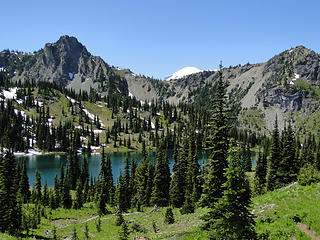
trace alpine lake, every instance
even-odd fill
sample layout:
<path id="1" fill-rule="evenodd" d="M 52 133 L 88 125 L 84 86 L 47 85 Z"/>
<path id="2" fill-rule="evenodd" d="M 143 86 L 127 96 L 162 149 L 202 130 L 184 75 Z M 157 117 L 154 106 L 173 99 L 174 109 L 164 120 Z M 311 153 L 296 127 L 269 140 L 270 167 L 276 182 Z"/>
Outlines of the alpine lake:
<path id="1" fill-rule="evenodd" d="M 18 164 L 25 160 L 26 164 L 27 172 L 30 186 L 34 186 L 35 182 L 35 173 L 36 169 L 40 172 L 41 176 L 41 182 L 43 186 L 46 182 L 50 188 L 54 185 L 54 179 L 56 174 L 59 178 L 60 176 L 61 165 L 66 169 L 68 161 L 68 155 L 54 154 L 49 154 L 47 155 L 17 156 L 16 159 Z M 140 152 L 130 152 L 126 153 L 120 152 L 112 152 L 114 153 L 109 153 L 111 161 L 114 180 L 116 182 L 120 172 L 125 166 L 125 161 L 127 154 L 130 159 L 136 159 L 138 163 L 141 161 L 142 156 Z M 91 177 L 94 179 L 98 177 L 100 169 L 101 154 L 97 153 L 98 154 L 79 154 L 78 156 L 80 165 L 86 157 L 88 161 L 90 178 Z M 209 151 L 201 151 L 198 157 L 200 166 L 204 164 L 210 155 Z M 172 167 L 174 162 L 173 158 L 172 151 L 168 152 L 170 170 L 172 171 Z M 253 167 L 256 165 L 257 153 L 253 151 L 251 155 Z M 148 155 L 151 160 L 154 161 L 156 160 L 156 154 L 153 152 L 149 152 Z"/>

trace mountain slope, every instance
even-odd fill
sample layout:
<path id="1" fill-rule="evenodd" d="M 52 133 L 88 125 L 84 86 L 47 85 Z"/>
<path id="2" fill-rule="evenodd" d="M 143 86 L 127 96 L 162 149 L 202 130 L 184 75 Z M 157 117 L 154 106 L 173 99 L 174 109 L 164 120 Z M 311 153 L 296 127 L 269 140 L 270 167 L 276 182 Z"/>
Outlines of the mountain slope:
<path id="1" fill-rule="evenodd" d="M 102 92 L 112 91 L 127 95 L 128 93 L 126 81 L 120 78 L 110 66 L 103 61 L 100 57 L 92 56 L 87 50 L 75 37 L 63 36 L 55 43 L 47 43 L 44 48 L 40 50 L 33 55 L 20 54 L 4 51 L 0 53 L 0 67 L 6 70 L 11 77 L 16 81 L 43 81 L 54 82 L 77 91 L 79 90 L 88 91 L 93 88 Z"/>
<path id="2" fill-rule="evenodd" d="M 161 81 L 143 76 L 137 76 L 128 69 L 120 69 L 110 66 L 99 57 L 92 56 L 82 44 L 75 37 L 63 36 L 55 43 L 49 43 L 41 50 L 32 54 L 25 54 L 17 52 L 11 52 L 7 50 L 0 52 L 0 71 L 5 71 L 14 81 L 44 81 L 55 82 L 61 85 L 74 90 L 90 91 L 91 87 L 102 95 L 110 93 L 118 93 L 124 96 L 135 96 L 138 100 L 150 102 L 154 99 L 162 99 L 177 104 L 181 101 L 193 102 L 202 106 L 212 106 L 208 98 L 214 94 L 214 86 L 218 76 L 217 71 L 204 71 L 191 67 L 184 68 L 167 78 L 170 81 Z M 305 119 L 317 113 L 320 97 L 320 55 L 302 46 L 300 46 L 280 53 L 264 63 L 239 65 L 223 69 L 223 77 L 228 83 L 228 94 L 231 101 L 231 107 L 234 115 L 239 116 L 239 123 L 242 127 L 256 131 L 268 132 L 272 127 L 276 114 L 282 129 L 286 121 L 291 120 L 295 122 L 299 119 Z M 249 124 L 252 111 L 260 124 Z"/>
<path id="3" fill-rule="evenodd" d="M 265 131 L 272 129 L 276 114 L 278 115 L 280 126 L 283 128 L 285 121 L 291 120 L 295 121 L 299 118 L 304 118 L 309 116 L 317 110 L 319 103 L 318 89 L 320 86 L 320 56 L 313 51 L 301 46 L 285 51 L 274 57 L 265 63 L 240 65 L 223 69 L 223 77 L 228 83 L 228 94 L 233 104 L 232 108 L 238 108 L 237 114 L 252 108 L 257 109 L 265 122 Z M 203 72 L 190 75 L 182 79 L 171 80 L 169 83 L 169 90 L 174 90 L 174 95 L 165 94 L 164 98 L 171 102 L 176 103 L 180 101 L 198 102 L 202 105 L 210 102 L 208 100 L 210 89 L 214 88 L 214 84 L 219 75 L 215 72 Z"/>

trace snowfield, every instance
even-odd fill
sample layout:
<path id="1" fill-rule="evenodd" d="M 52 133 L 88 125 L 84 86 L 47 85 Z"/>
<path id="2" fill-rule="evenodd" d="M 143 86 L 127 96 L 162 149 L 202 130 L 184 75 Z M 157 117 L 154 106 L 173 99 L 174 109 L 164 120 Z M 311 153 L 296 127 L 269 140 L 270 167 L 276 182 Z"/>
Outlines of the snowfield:
<path id="1" fill-rule="evenodd" d="M 13 87 L 15 88 L 9 88 L 8 91 L 4 90 L 2 91 L 2 95 L 3 95 L 5 99 L 16 99 L 17 95 L 16 96 L 17 88 L 18 87 Z"/>
<path id="2" fill-rule="evenodd" d="M 174 73 L 170 76 L 166 78 L 164 79 L 168 81 L 169 81 L 169 80 L 182 78 L 191 74 L 197 73 L 199 72 L 203 72 L 203 70 L 201 70 L 195 67 L 185 67 L 183 68 L 178 71 Z"/>
<path id="3" fill-rule="evenodd" d="M 300 78 L 300 75 L 296 73 L 294 73 L 294 77 L 290 83 L 290 85 L 294 85 L 295 81 Z"/>

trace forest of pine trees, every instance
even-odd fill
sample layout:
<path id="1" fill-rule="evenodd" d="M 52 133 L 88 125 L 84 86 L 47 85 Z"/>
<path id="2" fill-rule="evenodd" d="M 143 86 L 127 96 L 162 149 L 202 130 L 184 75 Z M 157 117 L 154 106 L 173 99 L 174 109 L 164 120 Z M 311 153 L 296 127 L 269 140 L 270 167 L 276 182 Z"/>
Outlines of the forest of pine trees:
<path id="1" fill-rule="evenodd" d="M 142 105 L 136 99 L 124 98 L 111 94 L 103 99 L 112 110 L 112 116 L 121 111 L 128 114 L 128 120 L 125 124 L 119 117 L 111 129 L 106 129 L 106 143 L 112 140 L 115 145 L 125 142 L 130 149 L 131 139 L 118 139 L 120 132 L 129 132 L 139 133 L 139 141 L 141 145 L 142 158 L 139 163 L 134 159 L 126 158 L 124 167 L 120 172 L 118 180 L 114 182 L 110 157 L 103 147 L 101 157 L 100 172 L 96 180 L 90 177 L 88 163 L 86 159 L 80 164 L 77 150 L 81 146 L 80 138 L 84 133 L 89 139 L 88 145 L 99 145 L 99 140 L 92 130 L 92 124 L 99 126 L 98 116 L 91 122 L 83 116 L 83 122 L 91 123 L 91 128 L 75 129 L 73 125 L 68 123 L 57 126 L 49 126 L 47 121 L 50 113 L 44 106 L 33 106 L 33 99 L 25 107 L 36 107 L 39 117 L 35 119 L 25 118 L 14 110 L 13 101 L 0 102 L 0 145 L 6 149 L 0 155 L 0 231 L 15 235 L 35 229 L 41 222 L 41 216 L 49 209 L 66 208 L 81 209 L 85 203 L 94 202 L 100 216 L 113 212 L 124 213 L 134 208 L 141 212 L 144 207 L 168 207 L 168 222 L 174 221 L 171 208 L 179 208 L 182 214 L 193 213 L 198 207 L 208 207 L 208 213 L 202 217 L 205 223 L 203 227 L 210 239 L 256 239 L 255 224 L 250 208 L 252 194 L 259 195 L 282 187 L 295 181 L 302 175 L 301 170 L 311 165 L 320 171 L 320 147 L 312 135 L 307 136 L 302 144 L 296 135 L 290 121 L 281 133 L 276 118 L 271 138 L 249 133 L 232 126 L 233 112 L 230 110 L 226 96 L 226 87 L 221 66 L 214 96 L 212 96 L 213 109 L 209 111 L 190 104 L 180 103 L 177 107 L 166 102 L 154 102 Z M 56 175 L 52 189 L 42 182 L 40 172 L 36 170 L 36 184 L 30 187 L 25 163 L 16 164 L 12 151 L 24 151 L 30 147 L 30 138 L 34 135 L 39 148 L 48 151 L 60 150 L 68 153 L 68 162 L 66 168 L 61 167 L 60 177 Z M 249 182 L 246 173 L 252 171 L 251 147 L 259 147 L 259 152 L 254 177 L 254 188 L 250 189 Z M 102 100 L 98 94 L 66 92 L 77 100 L 81 110 L 81 101 L 93 101 Z M 32 98 L 32 88 L 38 87 L 43 92 L 51 90 L 41 83 L 25 83 L 24 93 L 27 98 Z M 211 154 L 203 166 L 199 164 L 199 152 L 204 149 Z M 159 121 L 157 114 L 161 110 L 166 123 L 178 122 L 172 130 L 163 125 L 163 121 Z M 143 121 L 136 110 L 142 108 L 151 112 L 150 118 Z M 172 150 L 174 162 L 172 172 L 170 172 L 168 150 Z M 152 160 L 146 152 L 156 146 L 156 160 Z M 155 129 L 151 128 L 151 117 L 155 119 Z M 187 114 L 190 118 L 188 122 L 181 121 Z M 66 91 L 52 84 L 51 88 Z M 5 86 L 9 84 L 0 79 Z M 153 143 L 147 146 L 146 142 Z"/>

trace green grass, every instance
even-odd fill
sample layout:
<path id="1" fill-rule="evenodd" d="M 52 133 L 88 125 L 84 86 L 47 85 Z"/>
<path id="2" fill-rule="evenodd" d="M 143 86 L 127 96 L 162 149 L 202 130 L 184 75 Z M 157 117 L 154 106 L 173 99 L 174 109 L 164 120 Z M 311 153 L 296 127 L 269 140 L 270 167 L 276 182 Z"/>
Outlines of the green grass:
<path id="1" fill-rule="evenodd" d="M 320 111 L 316 111 L 308 117 L 304 118 L 303 117 L 299 117 L 299 114 L 298 112 L 296 116 L 296 120 L 297 118 L 296 125 L 296 131 L 299 136 L 302 140 L 309 134 L 307 133 L 311 133 L 315 135 L 316 139 L 319 139 L 320 135 Z M 302 113 L 300 113 L 300 114 L 304 114 Z"/>
<path id="2" fill-rule="evenodd" d="M 173 209 L 175 223 L 169 225 L 164 223 L 164 217 L 165 209 L 161 209 L 161 211 L 143 215 L 142 213 L 125 216 L 124 219 L 129 222 L 128 225 L 131 232 L 129 239 L 132 239 L 136 236 L 145 236 L 151 239 L 162 239 L 171 237 L 175 237 L 175 239 L 207 239 L 204 232 L 199 231 L 199 228 L 202 223 L 200 216 L 204 215 L 207 211 L 206 209 L 198 208 L 194 214 L 181 215 L 179 209 Z M 73 210 L 59 209 L 50 211 L 46 210 L 46 217 L 42 217 L 40 226 L 31 232 L 36 236 L 44 236 L 47 230 L 52 230 L 55 224 L 57 231 L 57 235 L 62 239 L 72 234 L 74 228 L 76 228 L 79 239 L 84 239 L 84 233 L 85 225 L 84 221 L 97 215 L 97 211 L 95 206 L 93 203 L 89 203 L 79 210 Z M 116 216 L 109 214 L 101 217 L 101 232 L 98 232 L 96 227 L 97 223 L 97 219 L 87 222 L 88 228 L 91 235 L 91 239 L 118 239 L 121 227 L 115 225 Z M 132 224 L 134 223 L 139 224 L 144 231 L 140 233 L 132 231 Z M 7 235 L 0 234 L 0 239 L 16 239 L 10 237 Z M 153 221 L 156 225 L 159 232 L 155 233 L 152 225 Z M 144 208 L 145 214 L 153 208 Z M 25 239 L 32 239 L 32 235 L 28 238 L 22 238 Z"/>
<path id="3" fill-rule="evenodd" d="M 314 236 L 320 236 L 320 186 L 317 184 L 305 187 L 298 185 L 288 189 L 281 189 L 253 198 L 252 210 L 254 214 L 256 223 L 257 233 L 269 235 L 267 239 L 287 239 L 308 240 L 312 238 L 305 233 L 305 228 L 302 232 L 293 219 L 298 219 L 310 232 L 314 231 Z M 159 212 L 143 215 L 141 213 L 130 215 L 124 217 L 128 222 L 129 228 L 131 232 L 129 238 L 132 239 L 136 236 L 145 236 L 153 240 L 158 239 L 183 239 L 188 240 L 201 239 L 208 240 L 205 232 L 201 230 L 202 221 L 200 217 L 207 213 L 207 209 L 203 208 L 198 208 L 194 214 L 181 215 L 179 209 L 173 209 L 175 223 L 170 225 L 164 223 L 164 219 L 165 207 Z M 67 209 L 46 210 L 45 215 L 42 219 L 39 228 L 32 231 L 34 235 L 39 237 L 44 236 L 47 230 L 52 230 L 54 225 L 56 226 L 58 235 L 61 239 L 73 234 L 73 228 L 76 228 L 79 239 L 84 239 L 85 220 L 97 216 L 97 210 L 95 204 L 89 203 L 79 210 Z M 116 216 L 109 214 L 101 217 L 101 233 L 96 230 L 97 219 L 87 222 L 90 234 L 92 239 L 118 239 L 119 233 L 121 227 L 115 225 Z M 140 233 L 132 231 L 132 224 L 136 223 L 144 230 Z M 4 234 L 0 234 L 0 239 L 6 239 L 10 240 L 15 238 Z M 152 226 L 152 221 L 156 224 L 158 231 L 156 234 Z M 144 208 L 144 213 L 150 212 L 151 208 Z M 31 239 L 31 237 L 23 239 Z"/>
<path id="4" fill-rule="evenodd" d="M 267 130 L 265 121 L 264 116 L 259 110 L 255 109 L 247 109 L 242 111 L 238 118 L 241 126 L 242 126 L 249 130 L 258 131 L 263 131 L 263 132 Z"/>
<path id="5" fill-rule="evenodd" d="M 296 80 L 293 86 L 292 87 L 299 90 L 304 90 L 308 92 L 312 95 L 312 97 L 318 100 L 320 100 L 320 89 L 308 83 L 304 80 L 300 78 L 301 79 Z"/>
<path id="6" fill-rule="evenodd" d="M 320 236 L 320 222 L 318 217 L 320 213 L 320 187 L 316 184 L 304 187 L 298 185 L 286 190 L 277 190 L 258 197 L 254 198 L 254 211 L 256 216 L 257 228 L 258 232 L 263 233 L 267 233 L 270 235 L 270 239 L 292 239 L 292 237 L 303 240 L 312 239 L 299 229 L 293 219 L 299 219 L 300 222 L 307 225 L 310 229 L 314 231 L 317 236 Z"/>

